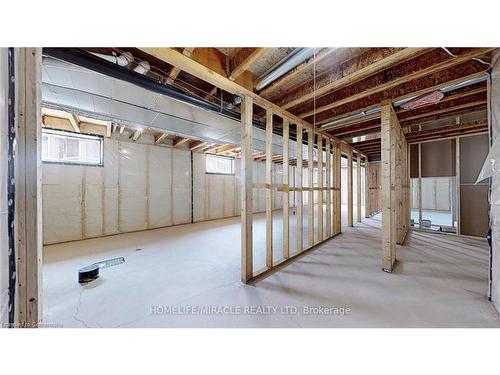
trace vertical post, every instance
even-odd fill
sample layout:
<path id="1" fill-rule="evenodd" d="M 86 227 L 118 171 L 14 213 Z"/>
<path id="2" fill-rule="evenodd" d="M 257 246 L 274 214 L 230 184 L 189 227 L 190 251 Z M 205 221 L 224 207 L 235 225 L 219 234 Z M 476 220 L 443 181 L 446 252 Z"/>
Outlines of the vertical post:
<path id="1" fill-rule="evenodd" d="M 314 164 L 313 157 L 314 135 L 312 129 L 308 129 L 308 243 L 309 247 L 314 245 L 314 196 L 313 186 Z"/>
<path id="2" fill-rule="evenodd" d="M 285 186 L 283 193 L 283 258 L 288 260 L 289 256 L 289 122 L 288 118 L 283 118 L 283 183 Z"/>
<path id="3" fill-rule="evenodd" d="M 245 283 L 253 276 L 253 220 L 252 216 L 253 202 L 252 165 L 252 133 L 253 99 L 249 96 L 242 97 L 241 110 L 241 133 L 242 137 L 241 156 L 241 272 L 242 282 Z"/>
<path id="4" fill-rule="evenodd" d="M 296 126 L 297 137 L 296 148 L 296 163 L 297 181 L 298 179 L 297 188 L 300 190 L 297 190 L 296 217 L 297 223 L 296 227 L 297 237 L 297 253 L 302 252 L 303 248 L 303 183 L 303 140 L 302 125 L 298 124 Z"/>
<path id="5" fill-rule="evenodd" d="M 460 178 L 461 180 L 460 173 L 460 138 L 456 136 L 456 208 L 457 230 L 457 234 L 460 235 L 461 233 L 461 226 L 460 221 L 461 217 L 460 212 L 460 195 L 461 191 L 460 186 Z"/>
<path id="6" fill-rule="evenodd" d="M 370 210 L 370 201 L 369 180 L 369 162 L 367 157 L 364 158 L 365 178 L 365 218 L 369 218 L 371 213 Z"/>
<path id="7" fill-rule="evenodd" d="M 353 152 L 351 148 L 348 151 L 347 173 L 348 195 L 348 226 L 353 226 Z"/>
<path id="8" fill-rule="evenodd" d="M 318 242 L 321 242 L 323 239 L 323 136 L 318 132 L 317 136 L 318 164 L 317 168 L 318 172 L 318 190 L 317 194 L 318 200 Z"/>
<path id="9" fill-rule="evenodd" d="M 273 114 L 271 110 L 267 108 L 266 113 L 266 160 L 265 164 L 266 170 L 266 265 L 268 268 L 272 268 L 273 262 L 273 223 L 272 204 L 273 200 L 272 173 L 272 148 Z"/>
<path id="10" fill-rule="evenodd" d="M 422 182 L 421 178 L 422 172 L 421 174 L 422 169 L 421 156 L 422 146 L 421 148 L 421 143 L 418 143 L 418 199 L 419 219 L 419 229 L 423 228 L 422 227 L 422 221 L 423 217 L 422 212 Z"/>
<path id="11" fill-rule="evenodd" d="M 17 119 L 17 152 L 15 164 L 16 188 L 16 229 L 18 260 L 17 282 L 18 288 L 18 308 L 17 319 L 20 327 L 37 327 L 42 320 L 42 206 L 41 183 L 41 78 L 42 48 L 18 48 L 15 55 L 16 65 L 15 77 L 17 101 L 16 115 Z"/>
<path id="12" fill-rule="evenodd" d="M 341 234 L 341 147 L 339 142 L 337 142 L 334 147 L 334 164 L 333 168 L 334 176 L 334 212 L 334 235 Z"/>
<path id="13" fill-rule="evenodd" d="M 381 183 L 382 223 L 382 234 L 383 270 L 387 272 L 392 272 L 393 267 L 395 260 L 396 226 L 395 181 L 396 155 L 395 126 L 395 115 L 392 105 L 390 101 L 384 101 L 381 105 L 381 149 L 382 155 L 381 178 Z"/>
<path id="14" fill-rule="evenodd" d="M 361 206 L 362 201 L 361 196 L 362 189 L 361 172 L 361 155 L 358 151 L 357 156 L 357 221 L 362 223 L 362 219 L 361 214 L 362 213 Z"/>
<path id="15" fill-rule="evenodd" d="M 331 192 L 332 194 L 331 187 L 331 148 L 330 139 L 326 137 L 326 196 L 326 234 L 327 238 L 330 238 L 332 234 L 331 225 Z"/>

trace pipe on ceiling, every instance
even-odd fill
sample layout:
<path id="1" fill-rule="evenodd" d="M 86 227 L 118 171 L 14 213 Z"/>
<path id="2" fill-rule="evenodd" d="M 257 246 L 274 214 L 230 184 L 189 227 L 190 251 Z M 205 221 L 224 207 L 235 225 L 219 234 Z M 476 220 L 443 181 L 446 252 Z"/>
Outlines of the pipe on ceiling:
<path id="1" fill-rule="evenodd" d="M 318 127 L 323 128 L 329 126 L 341 124 L 348 121 L 363 117 L 380 112 L 381 110 L 379 106 L 366 111 L 362 111 L 358 113 L 339 119 L 331 121 Z M 439 90 L 440 92 L 445 93 L 450 91 L 455 90 L 475 84 L 486 80 L 487 76 L 485 75 L 447 86 Z M 418 97 L 415 96 L 403 99 L 402 99 L 393 103 L 393 107 L 399 107 L 405 103 L 406 103 Z"/>
<path id="2" fill-rule="evenodd" d="M 315 48 L 297 48 L 291 53 L 286 56 L 261 77 L 258 78 L 259 82 L 256 87 L 256 90 L 261 90 L 285 74 L 314 55 L 315 51 Z"/>

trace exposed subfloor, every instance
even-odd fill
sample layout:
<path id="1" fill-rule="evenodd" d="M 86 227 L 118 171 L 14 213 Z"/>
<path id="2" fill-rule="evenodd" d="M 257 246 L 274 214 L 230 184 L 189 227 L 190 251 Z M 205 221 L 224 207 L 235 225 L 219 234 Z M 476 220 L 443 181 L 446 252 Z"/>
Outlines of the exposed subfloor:
<path id="1" fill-rule="evenodd" d="M 380 221 L 376 218 L 366 219 L 352 227 L 343 226 L 343 233 L 300 257 L 291 263 L 252 285 L 243 285 L 240 281 L 240 230 L 239 217 L 224 219 L 48 246 L 44 247 L 44 323 L 62 324 L 66 327 L 500 327 L 499 315 L 487 298 L 488 252 L 486 240 L 412 231 L 405 246 L 397 246 L 398 265 L 392 274 L 381 272 Z M 84 287 L 77 284 L 77 270 L 96 261 L 124 255 L 125 264 L 101 270 L 100 278 Z M 254 215 L 254 229 L 264 234 L 265 214 Z M 308 313 L 307 308 L 322 306 L 333 309 Z M 264 249 L 259 245 L 256 250 L 256 259 L 263 259 Z M 292 219 L 290 233 L 295 233 L 295 225 Z M 275 256 L 279 256 L 280 246 L 276 246 Z"/>

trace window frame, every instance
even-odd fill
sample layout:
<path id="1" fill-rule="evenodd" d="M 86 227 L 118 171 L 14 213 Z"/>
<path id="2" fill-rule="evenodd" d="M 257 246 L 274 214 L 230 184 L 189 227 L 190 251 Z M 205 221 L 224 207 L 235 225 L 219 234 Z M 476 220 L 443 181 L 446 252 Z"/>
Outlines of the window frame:
<path id="1" fill-rule="evenodd" d="M 54 128 L 44 127 L 42 130 L 42 143 L 41 147 L 43 147 L 43 137 L 44 133 L 51 135 L 66 137 L 75 139 L 98 140 L 99 142 L 99 149 L 100 163 L 88 162 L 65 160 L 43 160 L 43 149 L 41 154 L 41 162 L 47 164 L 58 164 L 76 166 L 99 167 L 104 167 L 104 136 L 96 134 L 80 133 L 72 132 Z"/>
<path id="2" fill-rule="evenodd" d="M 205 153 L 205 174 L 212 175 L 235 176 L 235 162 L 236 158 L 231 156 L 219 155 L 207 153 L 206 155 Z M 216 172 L 211 172 L 207 171 L 207 158 L 210 157 L 224 159 L 229 159 L 231 162 L 232 169 L 232 173 Z"/>

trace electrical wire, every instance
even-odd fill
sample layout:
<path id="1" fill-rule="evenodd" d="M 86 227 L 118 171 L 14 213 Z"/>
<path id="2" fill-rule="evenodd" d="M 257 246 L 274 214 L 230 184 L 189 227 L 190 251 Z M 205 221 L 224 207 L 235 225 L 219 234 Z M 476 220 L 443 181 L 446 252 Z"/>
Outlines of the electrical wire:
<path id="1" fill-rule="evenodd" d="M 449 49 L 445 47 L 440 47 L 446 52 L 447 52 L 450 56 L 454 58 L 458 57 L 458 55 L 453 54 Z M 490 66 L 490 63 L 486 62 L 479 58 L 475 57 L 471 59 L 474 60 L 475 60 L 483 64 Z"/>

